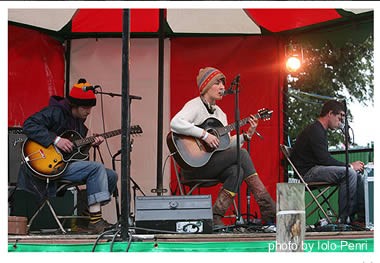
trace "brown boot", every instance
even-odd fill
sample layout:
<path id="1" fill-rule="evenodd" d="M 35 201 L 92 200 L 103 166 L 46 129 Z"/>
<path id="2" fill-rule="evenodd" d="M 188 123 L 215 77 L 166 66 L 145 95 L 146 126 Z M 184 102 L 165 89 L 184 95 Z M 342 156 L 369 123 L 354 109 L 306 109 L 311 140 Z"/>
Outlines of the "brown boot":
<path id="1" fill-rule="evenodd" d="M 219 192 L 216 200 L 213 206 L 213 222 L 214 226 L 223 226 L 225 225 L 222 220 L 223 217 L 228 209 L 231 205 L 233 201 L 234 197 L 226 190 L 222 188 L 221 188 Z"/>
<path id="2" fill-rule="evenodd" d="M 247 177 L 245 180 L 257 203 L 258 203 L 261 215 L 262 220 L 268 223 L 272 223 L 275 222 L 276 214 L 276 205 L 274 201 L 257 174 L 253 174 L 253 175 Z"/>
<path id="3" fill-rule="evenodd" d="M 112 229 L 113 225 L 109 223 L 102 218 L 96 223 L 92 223 L 90 222 L 88 226 L 88 229 L 91 234 L 98 234 L 102 233 L 107 230 Z"/>

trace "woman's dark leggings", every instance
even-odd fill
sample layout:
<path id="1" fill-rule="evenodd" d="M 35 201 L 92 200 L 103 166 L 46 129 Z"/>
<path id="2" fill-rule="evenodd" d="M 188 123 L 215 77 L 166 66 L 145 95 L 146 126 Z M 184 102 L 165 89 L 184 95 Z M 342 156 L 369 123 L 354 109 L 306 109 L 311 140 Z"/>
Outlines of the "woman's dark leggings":
<path id="1" fill-rule="evenodd" d="M 231 192 L 236 193 L 239 185 L 243 182 L 244 179 L 251 175 L 256 173 L 254 166 L 249 154 L 246 149 L 240 147 L 240 158 L 241 162 L 240 169 L 237 169 L 237 150 L 235 146 L 226 150 L 219 152 L 214 153 L 209 161 L 205 166 L 188 171 L 181 171 L 185 178 L 190 179 L 219 179 L 222 183 L 224 181 L 223 188 Z"/>

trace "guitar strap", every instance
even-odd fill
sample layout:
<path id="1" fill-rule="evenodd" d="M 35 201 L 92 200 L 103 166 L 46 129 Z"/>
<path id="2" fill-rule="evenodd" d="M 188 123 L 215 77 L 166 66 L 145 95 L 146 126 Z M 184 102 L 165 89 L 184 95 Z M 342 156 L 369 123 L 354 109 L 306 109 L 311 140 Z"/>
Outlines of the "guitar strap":
<path id="1" fill-rule="evenodd" d="M 200 96 L 201 99 L 209 114 L 214 114 L 214 113 L 216 109 L 214 106 L 215 105 L 212 105 L 205 100 L 204 100 L 202 96 Z"/>

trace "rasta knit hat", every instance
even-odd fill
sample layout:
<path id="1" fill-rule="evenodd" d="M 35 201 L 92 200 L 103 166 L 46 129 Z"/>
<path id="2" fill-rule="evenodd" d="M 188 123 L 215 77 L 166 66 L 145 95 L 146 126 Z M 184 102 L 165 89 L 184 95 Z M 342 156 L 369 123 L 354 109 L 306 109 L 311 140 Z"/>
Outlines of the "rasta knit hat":
<path id="1" fill-rule="evenodd" d="M 204 95 L 211 86 L 215 84 L 218 80 L 224 79 L 225 80 L 226 78 L 224 74 L 220 71 L 217 69 L 211 67 L 207 67 L 199 70 L 199 73 L 197 77 L 197 84 L 199 88 L 201 95 Z"/>
<path id="2" fill-rule="evenodd" d="M 84 79 L 79 79 L 77 84 L 74 85 L 71 90 L 69 94 L 68 99 L 71 103 L 76 105 L 79 106 L 91 106 L 91 107 L 96 105 L 96 98 L 94 92 L 91 90 L 85 91 L 84 92 L 83 87 L 88 86 L 86 87 L 92 86 Z"/>

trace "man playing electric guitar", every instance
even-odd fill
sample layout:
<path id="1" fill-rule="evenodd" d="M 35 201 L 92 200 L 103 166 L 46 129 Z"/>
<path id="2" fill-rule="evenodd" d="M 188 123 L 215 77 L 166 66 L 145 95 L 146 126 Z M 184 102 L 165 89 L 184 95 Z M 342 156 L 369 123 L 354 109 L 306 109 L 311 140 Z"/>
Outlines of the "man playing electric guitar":
<path id="1" fill-rule="evenodd" d="M 213 221 L 214 225 L 224 225 L 221 219 L 231 205 L 236 194 L 235 186 L 245 180 L 259 206 L 262 220 L 269 223 L 274 221 L 276 211 L 274 201 L 261 181 L 256 171 L 249 154 L 245 149 L 240 148 L 241 167 L 239 167 L 240 175 L 239 177 L 236 161 L 237 152 L 236 135 L 231 137 L 231 141 L 229 147 L 222 151 L 216 151 L 204 166 L 188 170 L 181 169 L 185 178 L 198 178 L 210 179 L 217 178 L 224 183 L 213 206 Z M 208 67 L 200 70 L 197 79 L 200 95 L 186 103 L 182 109 L 174 116 L 170 123 L 172 132 L 188 136 L 192 136 L 204 141 L 210 148 L 218 148 L 220 142 L 218 137 L 197 126 L 204 122 L 208 118 L 212 117 L 218 119 L 225 127 L 227 124 L 227 118 L 225 113 L 216 104 L 216 100 L 222 100 L 225 87 L 225 75 L 220 71 L 214 68 Z M 258 119 L 253 116 L 248 121 L 250 125 L 247 134 L 241 134 L 240 142 L 242 147 L 244 140 L 250 140 L 255 131 L 258 124 Z"/>
<path id="2" fill-rule="evenodd" d="M 72 88 L 67 98 L 56 96 L 52 96 L 49 102 L 49 106 L 30 116 L 23 124 L 23 130 L 28 139 L 34 141 L 44 147 L 48 147 L 53 144 L 61 151 L 68 153 L 74 150 L 75 146 L 71 140 L 59 136 L 67 131 L 73 130 L 80 134 L 82 137 L 86 137 L 88 130 L 84 123 L 91 110 L 96 104 L 96 97 L 92 90 L 87 90 L 82 88 L 92 86 L 87 83 L 85 79 L 81 79 Z M 60 179 L 65 179 L 77 183 L 86 183 L 87 196 L 90 215 L 89 232 L 96 234 L 102 232 L 111 225 L 103 219 L 101 211 L 101 206 L 107 204 L 111 199 L 111 193 L 114 192 L 118 178 L 117 174 L 112 170 L 105 168 L 103 164 L 91 161 L 77 161 L 69 163 L 64 171 L 60 176 Z M 26 190 L 34 189 L 38 188 L 43 189 L 44 180 L 35 179 L 25 163 L 20 170 L 19 177 L 19 187 Z M 98 145 L 105 141 L 103 137 L 99 136 L 94 139 L 93 145 Z M 54 196 L 56 189 L 49 189 L 48 196 Z M 54 180 L 48 185 L 55 187 Z"/>

